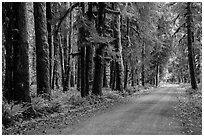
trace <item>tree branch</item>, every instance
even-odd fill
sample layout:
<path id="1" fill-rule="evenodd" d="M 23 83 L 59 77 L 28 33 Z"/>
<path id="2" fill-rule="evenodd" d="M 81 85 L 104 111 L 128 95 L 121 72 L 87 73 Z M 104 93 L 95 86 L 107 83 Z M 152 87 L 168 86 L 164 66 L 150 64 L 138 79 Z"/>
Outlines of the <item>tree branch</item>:
<path id="1" fill-rule="evenodd" d="M 179 45 L 183 39 L 186 38 L 186 35 L 183 35 L 181 39 L 179 39 Z"/>
<path id="2" fill-rule="evenodd" d="M 179 26 L 172 36 L 176 36 L 174 35 L 177 34 L 182 27 L 185 27 L 183 26 L 187 23 L 184 23 L 180 26 Z"/>
<path id="3" fill-rule="evenodd" d="M 70 7 L 64 15 L 64 17 L 63 15 L 60 19 L 60 23 L 59 21 L 57 28 L 56 33 L 57 34 L 59 30 L 61 24 L 68 14 L 69 13 L 76 7 L 79 6 L 80 3 L 78 2 L 76 3 Z"/>
<path id="4" fill-rule="evenodd" d="M 121 14 L 120 11 L 115 11 L 108 8 L 105 8 L 105 12 L 109 13 L 110 14 L 120 15 Z"/>

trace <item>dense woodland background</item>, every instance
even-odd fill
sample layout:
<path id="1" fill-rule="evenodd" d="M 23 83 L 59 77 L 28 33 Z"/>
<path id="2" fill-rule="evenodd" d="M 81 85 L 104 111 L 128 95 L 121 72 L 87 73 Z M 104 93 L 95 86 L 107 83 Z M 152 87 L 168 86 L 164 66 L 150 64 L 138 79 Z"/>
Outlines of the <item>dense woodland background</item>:
<path id="1" fill-rule="evenodd" d="M 91 95 L 103 95 L 103 88 L 120 91 L 124 95 L 128 88 L 138 86 L 159 86 L 159 82 L 190 83 L 193 89 L 197 89 L 197 84 L 201 82 L 202 75 L 201 71 L 202 27 L 202 3 L 196 2 L 165 3 L 141 2 L 125 2 L 121 3 L 97 2 L 41 2 L 27 3 L 3 2 L 2 5 L 2 45 L 2 79 L 3 101 L 10 103 L 15 102 L 15 104 L 26 102 L 32 104 L 33 98 L 40 97 L 48 101 L 52 100 L 52 94 L 56 91 L 69 94 L 70 90 L 75 89 L 79 91 L 82 98 Z M 32 112 L 36 109 L 28 109 Z"/>

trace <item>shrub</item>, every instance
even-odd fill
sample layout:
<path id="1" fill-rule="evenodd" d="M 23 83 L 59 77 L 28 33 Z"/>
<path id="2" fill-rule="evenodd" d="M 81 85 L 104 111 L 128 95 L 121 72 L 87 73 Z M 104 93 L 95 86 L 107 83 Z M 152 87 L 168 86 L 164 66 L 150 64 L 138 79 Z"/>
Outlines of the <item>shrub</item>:
<path id="1" fill-rule="evenodd" d="M 59 101 L 57 100 L 52 100 L 50 101 L 45 99 L 41 97 L 36 97 L 32 99 L 32 104 L 33 108 L 36 112 L 38 115 L 46 115 L 50 113 L 58 112 L 60 111 L 60 107 L 61 105 Z"/>
<path id="2" fill-rule="evenodd" d="M 17 122 L 19 122 L 23 120 L 23 112 L 24 112 L 30 107 L 28 107 L 24 104 L 14 104 L 13 102 L 9 104 L 8 103 L 3 101 L 2 104 L 2 122 L 3 126 L 8 127 L 16 123 Z"/>

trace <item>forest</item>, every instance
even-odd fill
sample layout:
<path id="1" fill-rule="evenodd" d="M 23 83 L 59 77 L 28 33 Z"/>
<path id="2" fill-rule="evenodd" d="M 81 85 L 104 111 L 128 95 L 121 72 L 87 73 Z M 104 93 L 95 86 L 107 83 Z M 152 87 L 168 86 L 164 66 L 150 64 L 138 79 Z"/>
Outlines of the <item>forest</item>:
<path id="1" fill-rule="evenodd" d="M 62 111 L 68 115 L 72 107 L 76 108 L 82 106 L 84 108 L 91 104 L 102 104 L 108 98 L 124 98 L 140 90 L 154 88 L 158 88 L 165 84 L 187 85 L 191 97 L 195 94 L 201 98 L 202 68 L 202 2 L 95 2 L 2 2 L 2 123 L 5 134 L 24 134 L 16 131 L 6 131 L 11 127 L 17 124 L 22 125 L 23 121 L 34 119 L 56 113 L 62 113 Z"/>

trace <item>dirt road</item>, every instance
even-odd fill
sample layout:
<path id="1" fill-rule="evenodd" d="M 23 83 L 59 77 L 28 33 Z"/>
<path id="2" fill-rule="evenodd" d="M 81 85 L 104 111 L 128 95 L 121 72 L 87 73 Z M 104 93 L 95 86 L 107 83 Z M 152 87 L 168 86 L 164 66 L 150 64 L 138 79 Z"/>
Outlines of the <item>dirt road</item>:
<path id="1" fill-rule="evenodd" d="M 177 102 L 175 95 L 177 94 L 176 87 L 162 87 L 153 90 L 150 94 L 142 97 L 133 99 L 133 103 L 123 105 L 119 107 L 115 108 L 108 112 L 101 114 L 99 114 L 86 120 L 86 121 L 78 123 L 78 124 L 72 127 L 66 128 L 61 131 L 61 134 L 80 134 L 87 135 L 92 134 L 99 135 L 97 134 L 108 135 L 113 135 L 117 134 L 130 135 L 154 135 L 156 134 L 163 135 L 182 134 L 182 128 L 179 124 L 173 117 L 175 112 L 174 107 Z"/>

